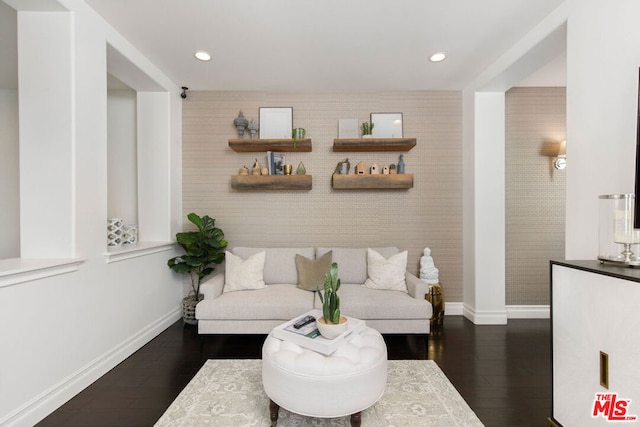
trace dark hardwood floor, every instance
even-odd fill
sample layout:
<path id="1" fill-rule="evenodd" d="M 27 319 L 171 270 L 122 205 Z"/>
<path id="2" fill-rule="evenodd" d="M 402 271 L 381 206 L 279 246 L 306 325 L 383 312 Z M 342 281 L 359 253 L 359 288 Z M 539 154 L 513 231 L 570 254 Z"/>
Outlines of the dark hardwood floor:
<path id="1" fill-rule="evenodd" d="M 385 335 L 390 359 L 432 359 L 436 362 L 486 426 L 506 427 L 545 426 L 551 409 L 550 320 L 514 319 L 504 326 L 477 326 L 460 316 L 447 316 L 440 331 L 434 331 L 429 339 L 428 354 L 422 336 Z M 180 320 L 108 373 L 42 421 L 38 426 L 152 426 L 208 358 L 260 358 L 261 346 L 265 336 L 208 336 L 201 354 L 200 341 L 195 328 L 183 325 Z"/>

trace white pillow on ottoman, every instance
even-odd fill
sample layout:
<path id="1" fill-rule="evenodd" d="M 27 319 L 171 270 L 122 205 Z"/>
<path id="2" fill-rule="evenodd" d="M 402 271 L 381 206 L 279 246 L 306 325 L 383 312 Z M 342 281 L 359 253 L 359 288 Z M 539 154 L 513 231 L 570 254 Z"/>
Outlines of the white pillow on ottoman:
<path id="1" fill-rule="evenodd" d="M 393 255 L 387 259 L 377 252 L 369 248 L 367 250 L 367 263 L 368 277 L 363 286 L 373 289 L 384 290 L 393 290 L 407 292 L 405 275 L 407 264 L 408 251 L 404 251 L 397 254 Z"/>
<path id="2" fill-rule="evenodd" d="M 228 292 L 244 290 L 253 290 L 267 287 L 263 278 L 263 273 L 266 254 L 264 251 L 252 255 L 245 260 L 238 256 L 226 251 L 225 258 L 225 284 L 223 288 L 223 293 Z"/>

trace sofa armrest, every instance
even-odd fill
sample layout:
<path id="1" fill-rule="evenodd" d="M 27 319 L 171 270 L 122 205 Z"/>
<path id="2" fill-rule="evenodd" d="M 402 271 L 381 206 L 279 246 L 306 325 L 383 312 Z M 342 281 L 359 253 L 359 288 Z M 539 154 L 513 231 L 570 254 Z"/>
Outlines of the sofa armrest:
<path id="1" fill-rule="evenodd" d="M 424 281 L 419 278 L 413 274 L 407 271 L 405 275 L 406 282 L 409 295 L 414 298 L 424 300 L 426 295 L 429 290 L 429 285 Z"/>
<path id="2" fill-rule="evenodd" d="M 225 276 L 224 271 L 221 271 L 209 276 L 206 280 L 201 283 L 200 288 L 200 293 L 204 295 L 204 299 L 213 299 L 218 297 L 222 294 L 225 281 Z"/>

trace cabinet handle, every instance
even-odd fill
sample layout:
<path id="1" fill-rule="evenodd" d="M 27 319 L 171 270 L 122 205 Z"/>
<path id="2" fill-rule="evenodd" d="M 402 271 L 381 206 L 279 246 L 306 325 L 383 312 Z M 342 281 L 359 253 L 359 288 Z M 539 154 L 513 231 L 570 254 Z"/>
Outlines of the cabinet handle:
<path id="1" fill-rule="evenodd" d="M 609 388 L 609 366 L 608 368 L 609 362 L 609 357 L 607 353 L 600 351 L 600 385 L 607 389 Z"/>

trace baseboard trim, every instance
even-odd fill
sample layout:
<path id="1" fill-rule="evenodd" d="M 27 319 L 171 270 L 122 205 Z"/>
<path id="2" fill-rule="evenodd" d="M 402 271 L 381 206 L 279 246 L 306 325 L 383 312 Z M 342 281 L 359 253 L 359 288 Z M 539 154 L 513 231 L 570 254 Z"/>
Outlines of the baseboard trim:
<path id="1" fill-rule="evenodd" d="M 160 318 L 123 342 L 92 361 L 69 376 L 10 413 L 0 420 L 0 425 L 15 426 L 30 426 L 36 424 L 76 395 L 158 335 L 182 317 L 180 306 Z"/>
<path id="2" fill-rule="evenodd" d="M 448 315 L 463 315 L 463 303 L 461 302 L 445 302 L 445 316 Z"/>
<path id="3" fill-rule="evenodd" d="M 510 305 L 506 306 L 507 314 L 508 319 L 550 319 L 550 305 Z"/>
<path id="4" fill-rule="evenodd" d="M 477 325 L 503 325 L 507 324 L 507 315 L 506 310 L 489 311 L 485 311 L 479 312 L 464 303 L 463 308 L 463 316 L 465 317 Z"/>
<path id="5" fill-rule="evenodd" d="M 504 312 L 500 311 L 488 312 L 478 312 L 461 302 L 446 302 L 445 309 L 445 315 L 462 315 L 476 324 L 506 324 L 506 319 L 550 319 L 550 305 L 507 305 Z"/>

